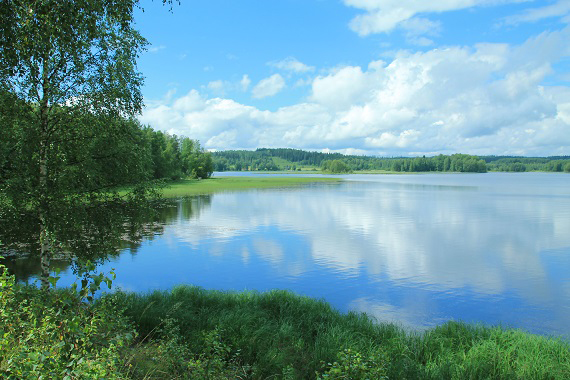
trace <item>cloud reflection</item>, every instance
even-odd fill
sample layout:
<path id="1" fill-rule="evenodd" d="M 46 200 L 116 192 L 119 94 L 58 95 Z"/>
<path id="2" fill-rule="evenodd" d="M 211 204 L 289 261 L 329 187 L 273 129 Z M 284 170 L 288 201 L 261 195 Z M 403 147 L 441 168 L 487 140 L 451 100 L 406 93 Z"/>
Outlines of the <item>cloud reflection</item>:
<path id="1" fill-rule="evenodd" d="M 380 176 L 368 181 L 349 181 L 340 185 L 281 191 L 256 191 L 215 194 L 209 208 L 202 210 L 200 217 L 187 220 L 167 228 L 165 235 L 172 234 L 179 240 L 195 247 L 207 241 L 225 255 L 241 254 L 246 265 L 254 254 L 277 268 L 280 275 L 298 277 L 318 268 L 330 271 L 340 278 L 352 280 L 356 286 L 371 287 L 370 283 L 421 289 L 440 294 L 462 294 L 466 289 L 482 297 L 497 297 L 509 291 L 532 305 L 545 305 L 560 302 L 569 302 L 560 300 L 570 278 L 552 279 L 548 269 L 549 257 L 544 252 L 554 250 L 570 253 L 570 191 L 559 184 L 568 178 L 559 176 L 512 176 L 503 184 L 500 179 L 505 177 L 458 175 L 452 176 Z M 371 304 L 371 299 L 357 298 L 350 305 L 357 309 L 392 315 L 399 320 L 415 320 L 414 313 L 407 310 L 405 319 L 393 305 Z M 287 239 L 305 239 L 307 252 L 296 254 L 289 253 Z M 223 249 L 226 244 L 239 238 L 242 247 L 238 252 Z M 553 194 L 549 193 L 546 180 L 552 182 Z M 444 186 L 432 185 L 432 181 L 448 183 Z M 427 313 L 430 305 L 421 312 Z"/>

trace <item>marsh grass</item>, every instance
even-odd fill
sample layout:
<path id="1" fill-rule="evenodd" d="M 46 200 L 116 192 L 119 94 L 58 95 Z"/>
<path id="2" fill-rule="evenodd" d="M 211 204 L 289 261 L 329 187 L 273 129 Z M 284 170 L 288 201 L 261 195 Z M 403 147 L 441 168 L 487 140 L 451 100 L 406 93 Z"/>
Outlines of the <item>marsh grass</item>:
<path id="1" fill-rule="evenodd" d="M 146 337 L 137 347 L 175 347 L 174 351 L 183 349 L 184 353 L 176 354 L 196 369 L 196 359 L 201 363 L 200 370 L 216 367 L 220 376 L 211 378 L 324 378 L 382 378 L 385 374 L 391 379 L 570 379 L 570 347 L 568 343 L 511 329 L 470 325 L 458 322 L 450 322 L 421 334 L 410 333 L 393 324 L 380 323 L 361 313 L 340 313 L 325 302 L 278 290 L 265 293 L 249 292 L 222 292 L 187 286 L 178 286 L 169 291 L 159 291 L 147 294 L 119 293 L 115 295 L 126 309 L 125 313 L 134 321 L 140 337 Z M 170 364 L 156 372 L 167 372 Z M 144 355 L 139 360 L 145 362 Z"/>
<path id="2" fill-rule="evenodd" d="M 218 192 L 252 189 L 278 188 L 285 187 L 305 186 L 317 183 L 334 183 L 341 180 L 334 178 L 296 177 L 292 176 L 276 177 L 219 177 L 203 180 L 191 179 L 176 181 L 168 183 L 166 187 L 161 190 L 164 197 L 178 197 L 201 194 L 206 194 Z"/>

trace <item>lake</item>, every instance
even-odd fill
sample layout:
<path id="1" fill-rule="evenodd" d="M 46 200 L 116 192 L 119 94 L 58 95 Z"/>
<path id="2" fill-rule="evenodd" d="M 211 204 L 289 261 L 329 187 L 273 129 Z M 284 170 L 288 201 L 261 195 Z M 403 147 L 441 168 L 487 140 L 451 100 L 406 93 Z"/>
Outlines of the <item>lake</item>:
<path id="1" fill-rule="evenodd" d="M 170 217 L 164 220 L 162 232 L 133 249 L 126 249 L 101 269 L 116 268 L 116 284 L 125 290 L 140 291 L 167 289 L 178 284 L 193 284 L 207 288 L 229 290 L 250 290 L 289 289 L 297 293 L 324 299 L 340 310 L 364 311 L 382 321 L 394 321 L 408 328 L 422 330 L 452 319 L 521 328 L 534 333 L 570 337 L 570 175 L 550 173 L 488 173 L 482 174 L 348 175 L 342 183 L 318 184 L 296 188 L 229 192 L 178 200 L 171 206 Z M 64 273 L 60 285 L 71 283 L 71 273 Z"/>

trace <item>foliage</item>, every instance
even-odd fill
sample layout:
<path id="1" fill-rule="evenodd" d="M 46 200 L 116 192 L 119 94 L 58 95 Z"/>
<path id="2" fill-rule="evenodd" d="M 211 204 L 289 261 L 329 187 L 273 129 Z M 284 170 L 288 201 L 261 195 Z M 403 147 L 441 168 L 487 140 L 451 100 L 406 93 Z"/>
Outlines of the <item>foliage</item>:
<path id="1" fill-rule="evenodd" d="M 242 170 L 254 171 L 259 170 L 291 170 L 294 165 L 314 168 L 322 166 L 324 161 L 342 160 L 353 171 L 373 170 L 403 172 L 472 172 L 501 171 L 521 172 L 526 171 L 535 171 L 570 172 L 570 157 L 566 156 L 542 157 L 475 156 L 463 154 L 441 155 L 430 157 L 394 157 L 390 158 L 384 157 L 345 155 L 338 153 L 328 153 L 312 152 L 295 149 L 274 149 L 260 148 L 254 151 L 222 151 L 213 153 L 214 164 L 217 171 Z"/>
<path id="2" fill-rule="evenodd" d="M 61 104 L 68 104 L 73 111 L 81 109 L 99 113 L 124 112 L 130 115 L 140 110 L 142 98 L 139 88 L 142 82 L 142 76 L 136 72 L 135 60 L 147 43 L 133 27 L 133 11 L 137 1 L 130 0 L 100 0 L 96 1 L 56 0 L 35 1 L 31 0 L 3 1 L 2 13 L 7 16 L 3 20 L 0 36 L 0 53 L 1 78 L 4 86 L 21 99 L 38 106 L 34 111 L 37 117 L 38 127 L 49 127 L 42 133 L 49 133 L 54 127 L 58 129 L 59 118 L 53 115 Z"/>
<path id="3" fill-rule="evenodd" d="M 142 378 L 146 379 L 161 378 L 212 379 L 227 379 L 240 378 L 243 374 L 247 373 L 247 369 L 242 367 L 238 364 L 239 352 L 231 355 L 231 348 L 222 340 L 218 329 L 203 333 L 200 342 L 202 349 L 200 353 L 193 353 L 183 339 L 179 329 L 172 319 L 167 318 L 162 320 L 157 330 L 163 338 L 149 342 L 149 336 L 146 343 L 140 343 L 133 347 L 128 356 L 129 378 Z"/>
<path id="4" fill-rule="evenodd" d="M 493 171 L 514 172 L 536 171 L 557 172 L 570 172 L 570 157 L 566 156 L 548 157 L 510 157 L 490 156 L 481 157 L 487 162 L 489 170 Z"/>
<path id="5" fill-rule="evenodd" d="M 219 355 L 225 369 L 240 368 L 252 378 L 266 378 L 270 376 L 299 379 L 315 377 L 315 373 L 322 378 L 372 378 L 443 379 L 485 378 L 494 379 L 567 379 L 570 375 L 570 347 L 568 343 L 515 330 L 467 325 L 459 322 L 450 322 L 420 335 L 407 332 L 392 324 L 378 322 L 363 314 L 354 313 L 342 314 L 334 310 L 325 302 L 295 295 L 285 291 L 230 293 L 204 290 L 196 287 L 177 287 L 169 292 L 155 292 L 144 295 L 120 293 L 116 295 L 126 307 L 125 313 L 132 318 L 141 336 L 153 337 L 147 344 L 152 346 L 171 339 L 168 333 L 157 330 L 166 314 L 181 344 L 197 359 L 204 351 L 204 335 L 216 330 L 220 340 L 229 351 Z"/>
<path id="6" fill-rule="evenodd" d="M 213 172 L 213 164 L 211 154 L 203 149 L 200 145 L 199 141 L 184 137 L 181 138 L 175 135 L 170 135 L 159 131 L 155 131 L 151 128 L 147 126 L 143 130 L 147 158 L 151 166 L 150 177 L 156 179 L 163 179 L 176 180 L 187 177 L 204 179 L 210 177 Z"/>
<path id="7" fill-rule="evenodd" d="M 101 274 L 94 276 L 79 288 L 48 292 L 32 287 L 22 287 L 15 284 L 13 276 L 8 275 L 4 267 L 0 266 L 0 345 L 0 377 L 9 379 L 40 378 L 59 378 L 63 379 L 82 378 L 119 378 L 124 364 L 120 354 L 124 347 L 130 344 L 135 334 L 126 318 L 122 317 L 116 302 L 110 297 L 106 297 L 96 305 L 89 301 L 102 283 L 112 281 Z"/>
<path id="8" fill-rule="evenodd" d="M 322 169 L 324 172 L 328 172 L 334 174 L 348 173 L 352 172 L 348 165 L 341 160 L 326 160 L 322 162 Z"/>
<path id="9" fill-rule="evenodd" d="M 254 151 L 223 151 L 213 153 L 214 164 L 217 171 L 240 170 L 252 171 L 259 170 L 288 170 L 302 167 L 310 167 L 314 169 L 335 162 L 341 162 L 348 167 L 348 171 L 344 166 L 337 173 L 352 171 L 374 170 L 404 172 L 487 172 L 486 163 L 478 157 L 461 154 L 455 154 L 450 156 L 440 155 L 432 157 L 396 158 L 388 158 L 365 156 L 343 155 L 339 153 L 330 153 L 310 152 L 294 149 L 271 149 L 261 148 Z M 328 168 L 323 170 L 330 171 Z"/>
<path id="10" fill-rule="evenodd" d="M 374 379 L 378 380 L 387 379 L 385 365 L 387 358 L 381 352 L 372 354 L 371 357 L 363 357 L 361 354 L 350 349 L 346 349 L 338 354 L 338 360 L 332 363 L 322 364 L 325 370 L 322 375 L 317 374 L 317 380 L 332 379 Z"/>
<path id="11" fill-rule="evenodd" d="M 294 295 L 285 291 L 229 293 L 190 287 L 176 287 L 170 292 L 155 292 L 144 295 L 131 293 L 108 294 L 93 303 L 91 298 L 99 285 L 112 280 L 101 275 L 92 275 L 80 288 L 48 292 L 28 287 L 18 287 L 2 268 L 0 272 L 0 332 L 4 338 L 0 343 L 0 376 L 7 378 L 103 378 L 262 378 L 273 377 L 287 379 L 380 379 L 384 378 L 431 379 L 456 379 L 475 378 L 498 379 L 566 379 L 570 374 L 570 347 L 567 342 L 533 335 L 518 330 L 473 326 L 458 322 L 450 322 L 419 335 L 405 331 L 395 325 L 377 322 L 364 314 L 353 313 L 341 314 L 324 302 Z M 138 334 L 134 332 L 125 315 L 134 321 Z M 141 337 L 135 345 L 132 338 Z"/>
<path id="12" fill-rule="evenodd" d="M 42 273 L 42 287 L 47 288 L 51 259 L 53 255 L 52 213 L 59 208 L 60 201 L 66 202 L 70 195 L 87 194 L 95 196 L 107 190 L 109 177 L 101 172 L 101 159 L 112 156 L 115 164 L 113 171 L 107 164 L 105 168 L 117 185 L 132 183 L 133 175 L 128 171 L 121 170 L 121 162 L 115 151 L 125 145 L 132 147 L 124 124 L 142 109 L 142 75 L 136 70 L 136 60 L 146 44 L 146 40 L 133 28 L 133 14 L 137 0 L 41 0 L 4 1 L 0 10 L 4 16 L 0 30 L 0 91 L 2 114 L 12 107 L 19 112 L 7 111 L 8 117 L 3 118 L 9 132 L 8 138 L 15 144 L 9 160 L 0 159 L 4 166 L 0 180 L 1 190 L 14 207 L 27 208 L 36 211 L 39 224 L 39 239 Z"/>

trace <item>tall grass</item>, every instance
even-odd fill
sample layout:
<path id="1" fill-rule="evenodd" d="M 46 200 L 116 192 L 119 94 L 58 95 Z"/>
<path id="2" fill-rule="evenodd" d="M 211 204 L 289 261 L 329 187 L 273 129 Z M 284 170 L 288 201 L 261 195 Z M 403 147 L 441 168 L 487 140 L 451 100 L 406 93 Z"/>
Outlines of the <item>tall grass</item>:
<path id="1" fill-rule="evenodd" d="M 379 368 L 391 379 L 570 379 L 570 346 L 565 342 L 510 329 L 469 325 L 457 322 L 450 322 L 421 334 L 410 333 L 393 324 L 379 323 L 362 313 L 340 313 L 325 302 L 296 295 L 286 291 L 273 291 L 265 293 L 249 292 L 236 293 L 205 290 L 197 287 L 179 286 L 171 290 L 145 294 L 119 293 L 115 295 L 126 309 L 125 313 L 133 320 L 141 337 L 146 337 L 144 344 L 152 345 L 165 339 L 172 339 L 169 333 L 174 327 L 177 341 L 196 357 L 212 346 L 211 331 L 216 333 L 217 344 L 227 348 L 222 359 L 233 366 L 232 377 L 263 379 L 268 378 L 375 378 L 371 374 Z M 170 326 L 170 330 L 161 328 L 165 323 Z M 355 375 L 347 377 L 349 371 Z"/>

